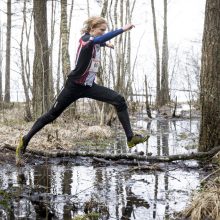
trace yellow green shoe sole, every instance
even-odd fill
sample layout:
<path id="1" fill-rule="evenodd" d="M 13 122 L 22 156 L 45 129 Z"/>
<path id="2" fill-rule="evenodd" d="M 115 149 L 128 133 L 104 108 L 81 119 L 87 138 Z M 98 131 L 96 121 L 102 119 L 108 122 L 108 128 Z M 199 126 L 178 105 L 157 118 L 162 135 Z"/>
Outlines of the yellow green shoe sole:
<path id="1" fill-rule="evenodd" d="M 150 135 L 145 135 L 147 136 L 143 137 L 143 139 L 137 142 L 131 142 L 133 141 L 127 142 L 128 147 L 131 148 L 137 145 L 138 144 L 143 143 L 147 141 L 149 139 Z"/>

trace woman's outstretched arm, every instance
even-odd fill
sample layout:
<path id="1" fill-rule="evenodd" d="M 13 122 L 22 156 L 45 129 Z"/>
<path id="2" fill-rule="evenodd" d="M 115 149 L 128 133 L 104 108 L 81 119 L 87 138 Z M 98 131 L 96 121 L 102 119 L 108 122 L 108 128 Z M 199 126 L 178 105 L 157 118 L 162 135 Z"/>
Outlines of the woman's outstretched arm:
<path id="1" fill-rule="evenodd" d="M 109 32 L 100 36 L 94 37 L 93 41 L 95 45 L 96 44 L 102 44 L 117 36 L 122 33 L 131 29 L 135 26 L 131 24 L 128 24 L 126 25 L 122 28 L 112 31 Z"/>

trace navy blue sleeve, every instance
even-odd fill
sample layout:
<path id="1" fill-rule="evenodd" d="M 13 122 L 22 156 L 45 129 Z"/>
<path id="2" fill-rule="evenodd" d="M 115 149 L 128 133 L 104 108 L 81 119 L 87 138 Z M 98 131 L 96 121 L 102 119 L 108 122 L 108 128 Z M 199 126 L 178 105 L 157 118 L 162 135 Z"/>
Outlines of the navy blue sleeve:
<path id="1" fill-rule="evenodd" d="M 101 47 L 105 47 L 106 45 L 105 41 L 104 43 L 101 43 L 100 45 Z"/>
<path id="2" fill-rule="evenodd" d="M 122 33 L 123 33 L 123 29 L 122 28 L 120 29 L 116 29 L 118 30 L 111 31 L 105 34 L 94 38 L 93 40 L 94 44 L 102 44 L 107 41 L 113 38 Z"/>

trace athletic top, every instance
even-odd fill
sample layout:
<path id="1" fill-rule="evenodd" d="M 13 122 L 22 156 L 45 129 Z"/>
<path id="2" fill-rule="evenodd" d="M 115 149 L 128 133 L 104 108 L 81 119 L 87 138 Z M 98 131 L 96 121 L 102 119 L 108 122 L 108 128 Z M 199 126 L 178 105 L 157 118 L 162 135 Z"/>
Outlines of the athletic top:
<path id="1" fill-rule="evenodd" d="M 122 33 L 123 33 L 123 29 L 119 29 L 112 31 L 100 36 L 95 37 L 89 34 L 90 33 L 86 33 L 80 38 L 79 43 L 79 45 L 76 56 L 75 67 L 70 73 L 68 76 L 69 79 L 74 82 L 78 84 L 92 86 L 95 79 L 96 74 L 98 71 L 100 64 L 100 47 L 102 46 L 106 46 L 105 42 L 113 38 Z"/>

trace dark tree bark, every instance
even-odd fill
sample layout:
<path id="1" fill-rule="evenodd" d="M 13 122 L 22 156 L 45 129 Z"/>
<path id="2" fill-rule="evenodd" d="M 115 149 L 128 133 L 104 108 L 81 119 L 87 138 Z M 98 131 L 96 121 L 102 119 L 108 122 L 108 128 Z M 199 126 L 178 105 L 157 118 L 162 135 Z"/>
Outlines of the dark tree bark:
<path id="1" fill-rule="evenodd" d="M 33 0 L 34 22 L 34 28 L 35 50 L 34 58 L 33 73 L 33 108 L 34 118 L 39 117 L 43 113 L 49 109 L 49 55 L 48 44 L 47 21 L 47 10 L 46 1 Z"/>
<path id="2" fill-rule="evenodd" d="M 220 61 L 219 63 L 220 57 L 220 0 L 207 0 L 206 4 L 205 17 L 203 37 L 202 56 L 201 65 L 201 93 L 200 97 L 202 117 L 201 121 L 199 147 L 199 151 L 207 151 L 211 149 L 216 146 L 220 146 Z"/>
<path id="3" fill-rule="evenodd" d="M 11 45 L 11 0 L 8 0 L 7 3 L 7 27 L 6 44 L 6 59 L 5 76 L 5 92 L 4 101 L 8 103 L 10 102 L 10 63 Z"/>
<path id="4" fill-rule="evenodd" d="M 146 103 L 146 108 L 147 114 L 149 118 L 152 118 L 151 113 L 150 106 L 148 100 L 148 88 L 147 77 L 145 74 L 145 86 L 146 100 L 145 105 Z"/>

